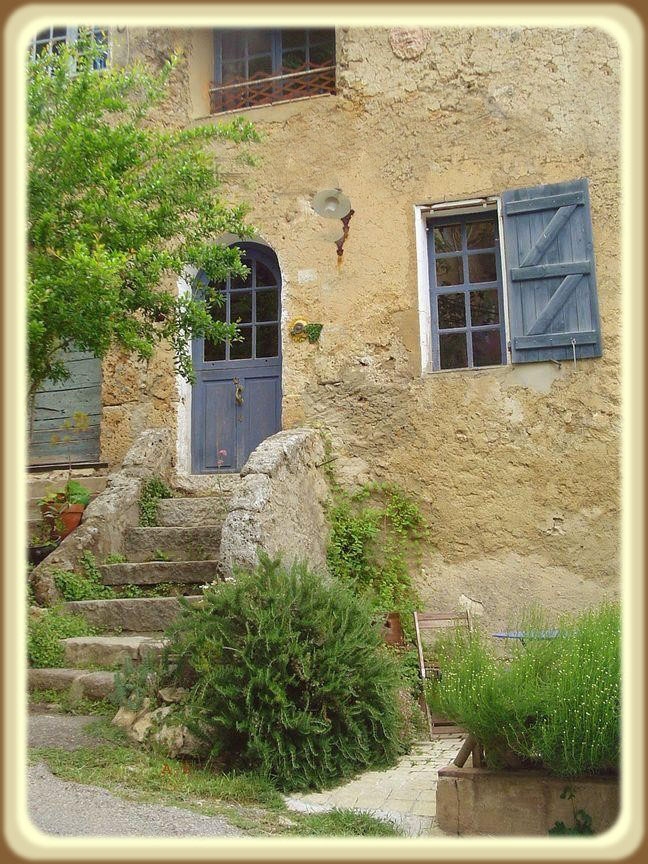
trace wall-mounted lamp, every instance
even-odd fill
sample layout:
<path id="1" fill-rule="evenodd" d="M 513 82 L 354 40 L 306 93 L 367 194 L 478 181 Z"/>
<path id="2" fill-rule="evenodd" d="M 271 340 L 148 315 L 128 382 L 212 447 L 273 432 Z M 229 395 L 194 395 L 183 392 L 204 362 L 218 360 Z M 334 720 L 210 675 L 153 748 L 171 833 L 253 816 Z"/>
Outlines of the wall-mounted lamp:
<path id="1" fill-rule="evenodd" d="M 327 218 L 337 219 L 341 219 L 349 213 L 351 209 L 351 204 L 349 198 L 338 189 L 325 189 L 317 192 L 313 199 L 313 209 L 320 215 Z"/>

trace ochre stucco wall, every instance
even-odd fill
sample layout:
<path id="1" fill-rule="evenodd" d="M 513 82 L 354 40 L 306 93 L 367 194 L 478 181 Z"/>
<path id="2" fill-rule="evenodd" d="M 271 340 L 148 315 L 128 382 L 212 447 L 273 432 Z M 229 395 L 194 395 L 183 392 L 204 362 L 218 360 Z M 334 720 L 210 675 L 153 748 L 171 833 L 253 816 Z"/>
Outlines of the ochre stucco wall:
<path id="1" fill-rule="evenodd" d="M 331 433 L 339 474 L 350 483 L 370 479 L 397 481 L 421 501 L 432 526 L 433 547 L 428 550 L 419 586 L 431 606 L 441 609 L 476 600 L 475 610 L 501 622 L 534 599 L 557 610 L 588 605 L 617 590 L 619 536 L 620 285 L 619 280 L 619 61 L 616 43 L 601 30 L 439 28 L 416 33 L 410 58 L 396 56 L 388 29 L 341 29 L 337 32 L 338 94 L 248 111 L 265 138 L 254 150 L 260 165 L 248 168 L 235 161 L 233 147 L 220 148 L 231 199 L 252 202 L 251 220 L 278 255 L 283 277 L 283 425 L 320 425 Z M 502 193 L 505 189 L 580 178 L 589 177 L 604 350 L 603 358 L 580 362 L 421 374 L 414 205 Z M 106 458 L 118 460 L 140 427 L 175 424 L 176 390 L 168 354 L 139 374 L 110 359 L 104 367 L 106 406 L 102 443 Z M 209 76 L 211 45 L 204 33 L 185 31 L 130 32 L 130 51 L 155 62 L 173 45 L 184 45 L 188 60 L 165 114 L 165 122 L 207 122 L 201 76 Z M 310 206 L 315 192 L 326 187 L 341 187 L 355 209 L 340 265 L 334 242 L 341 234 L 341 223 L 318 216 Z M 288 322 L 298 316 L 325 325 L 316 345 L 289 338 Z"/>

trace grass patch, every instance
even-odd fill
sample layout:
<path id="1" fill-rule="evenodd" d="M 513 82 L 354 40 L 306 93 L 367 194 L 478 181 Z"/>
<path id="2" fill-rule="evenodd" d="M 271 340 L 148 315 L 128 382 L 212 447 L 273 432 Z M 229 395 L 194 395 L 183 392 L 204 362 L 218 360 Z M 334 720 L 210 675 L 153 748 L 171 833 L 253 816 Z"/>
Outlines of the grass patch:
<path id="1" fill-rule="evenodd" d="M 336 809 L 328 812 L 305 814 L 301 816 L 299 823 L 289 829 L 286 833 L 293 835 L 308 836 L 362 836 L 395 837 L 403 836 L 402 832 L 392 822 L 382 821 L 368 814 L 362 813 L 347 809 Z"/>
<path id="2" fill-rule="evenodd" d="M 62 691 L 50 689 L 42 690 L 35 690 L 30 693 L 29 699 L 30 703 L 39 703 L 59 706 L 63 713 L 75 715 L 97 715 L 114 716 L 117 710 L 115 704 L 107 700 L 90 700 L 84 697 L 73 699 L 68 690 Z"/>
<path id="3" fill-rule="evenodd" d="M 64 666 L 64 649 L 60 642 L 63 638 L 93 635 L 97 633 L 97 629 L 90 626 L 81 615 L 63 613 L 56 608 L 45 610 L 37 616 L 28 616 L 28 662 L 31 667 L 38 668 L 50 668 Z"/>

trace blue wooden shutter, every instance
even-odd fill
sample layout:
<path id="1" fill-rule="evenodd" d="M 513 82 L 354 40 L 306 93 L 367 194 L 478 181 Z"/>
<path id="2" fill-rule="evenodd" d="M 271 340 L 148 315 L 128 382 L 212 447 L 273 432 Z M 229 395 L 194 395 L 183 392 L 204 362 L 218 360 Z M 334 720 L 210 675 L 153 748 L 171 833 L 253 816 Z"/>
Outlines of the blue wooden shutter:
<path id="1" fill-rule="evenodd" d="M 62 355 L 70 373 L 70 378 L 57 384 L 47 381 L 36 395 L 33 427 L 29 437 L 29 461 L 32 465 L 98 462 L 100 454 L 101 385 L 101 361 L 88 352 L 70 351 Z M 74 424 L 74 416 L 76 412 L 86 415 L 87 429 L 71 429 L 65 424 Z"/>
<path id="2" fill-rule="evenodd" d="M 509 315 L 512 363 L 517 363 L 572 359 L 575 351 L 576 359 L 602 356 L 602 347 L 595 274 L 588 180 L 580 180 L 507 191 L 502 195 L 504 234 L 508 277 Z"/>

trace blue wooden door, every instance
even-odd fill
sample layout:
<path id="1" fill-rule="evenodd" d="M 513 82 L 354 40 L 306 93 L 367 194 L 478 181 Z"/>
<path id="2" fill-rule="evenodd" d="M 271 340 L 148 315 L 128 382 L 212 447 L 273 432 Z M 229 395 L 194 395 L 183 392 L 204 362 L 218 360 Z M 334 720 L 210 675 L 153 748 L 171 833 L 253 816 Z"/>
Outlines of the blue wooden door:
<path id="1" fill-rule="evenodd" d="M 213 473 L 217 471 L 239 471 L 258 444 L 281 428 L 281 276 L 276 256 L 269 248 L 250 243 L 240 243 L 240 248 L 245 252 L 244 261 L 251 271 L 247 278 L 229 277 L 225 283 L 217 286 L 224 292 L 225 304 L 213 308 L 212 314 L 229 323 L 238 323 L 241 340 L 217 344 L 201 339 L 193 340 L 193 360 L 196 376 L 192 397 L 192 469 L 194 473 Z"/>

